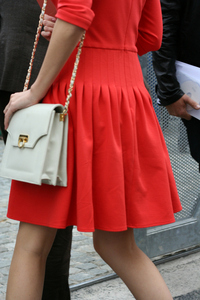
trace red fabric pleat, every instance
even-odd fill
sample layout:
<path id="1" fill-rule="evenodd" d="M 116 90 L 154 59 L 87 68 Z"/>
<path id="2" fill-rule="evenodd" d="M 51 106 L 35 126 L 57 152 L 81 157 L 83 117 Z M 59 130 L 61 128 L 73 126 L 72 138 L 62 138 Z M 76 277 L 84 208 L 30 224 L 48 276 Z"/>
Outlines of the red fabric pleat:
<path id="1" fill-rule="evenodd" d="M 77 225 L 79 231 L 93 231 L 97 229 L 112 231 L 120 231 L 125 230 L 129 227 L 138 228 L 167 224 L 175 221 L 174 213 L 180 211 L 181 207 L 175 183 L 165 142 L 148 93 L 143 83 L 142 73 L 136 53 L 128 51 L 84 48 L 82 53 L 81 60 L 69 109 L 69 127 L 67 167 L 68 177 L 68 184 L 67 188 L 44 185 L 39 186 L 13 181 L 11 191 L 8 210 L 8 217 L 22 221 L 51 227 L 64 228 L 69 225 Z M 62 71 L 44 99 L 44 103 L 64 103 L 75 55 L 75 51 L 71 58 Z"/>

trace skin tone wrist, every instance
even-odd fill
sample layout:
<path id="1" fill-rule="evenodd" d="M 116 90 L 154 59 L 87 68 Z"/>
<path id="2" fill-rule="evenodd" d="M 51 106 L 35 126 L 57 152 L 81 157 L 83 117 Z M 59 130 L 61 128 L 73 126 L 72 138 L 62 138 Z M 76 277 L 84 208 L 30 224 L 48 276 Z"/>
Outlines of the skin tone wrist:
<path id="1" fill-rule="evenodd" d="M 82 35 L 85 30 L 74 25 L 61 20 L 57 18 L 46 55 L 39 73 L 37 78 L 35 82 L 30 89 L 24 92 L 12 94 L 10 100 L 4 111 L 5 117 L 5 129 L 9 128 L 8 127 L 9 121 L 15 111 L 28 107 L 37 103 L 44 98 L 50 87 L 54 81 L 69 57 L 76 46 Z"/>
<path id="2" fill-rule="evenodd" d="M 83 33 L 84 30 L 81 28 L 58 19 L 55 24 L 55 25 L 50 42 L 45 58 L 40 71 L 37 78 L 35 82 L 32 86 L 32 89 L 38 96 L 41 100 L 45 96 L 49 88 L 61 70 L 63 66 L 76 46 Z"/>

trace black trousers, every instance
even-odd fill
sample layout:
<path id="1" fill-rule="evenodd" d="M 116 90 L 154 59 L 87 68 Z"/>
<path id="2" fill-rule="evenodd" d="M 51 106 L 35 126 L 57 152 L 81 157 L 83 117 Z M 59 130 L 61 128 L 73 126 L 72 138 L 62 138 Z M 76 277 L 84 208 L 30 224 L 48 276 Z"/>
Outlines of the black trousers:
<path id="1" fill-rule="evenodd" d="M 189 120 L 182 119 L 187 131 L 188 140 L 190 149 L 191 156 L 198 162 L 199 166 L 199 173 L 200 171 L 200 120 L 197 119 L 193 117 L 188 121 Z"/>
<path id="2" fill-rule="evenodd" d="M 44 285 L 43 294 L 42 300 L 70 300 L 70 293 L 68 281 L 69 276 L 70 254 L 71 250 L 72 232 L 72 226 L 65 229 L 59 229 L 56 236 L 52 247 L 47 259 L 45 277 Z"/>
<path id="3" fill-rule="evenodd" d="M 70 293 L 68 281 L 69 273 L 70 258 L 72 235 L 72 226 L 65 229 L 59 229 L 56 236 L 53 244 L 47 259 L 45 277 L 43 293 L 42 300 L 70 300 Z M 8 103 L 10 98 L 11 92 L 4 91 L 0 90 L 0 127 L 4 141 L 6 143 L 7 133 L 4 128 L 4 116 L 3 111 L 5 107 Z"/>

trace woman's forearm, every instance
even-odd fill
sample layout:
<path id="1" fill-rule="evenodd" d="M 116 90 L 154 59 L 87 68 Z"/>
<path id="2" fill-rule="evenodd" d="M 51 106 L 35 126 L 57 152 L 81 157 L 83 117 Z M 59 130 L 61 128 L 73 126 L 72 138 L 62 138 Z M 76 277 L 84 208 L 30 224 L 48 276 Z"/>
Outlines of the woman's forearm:
<path id="1" fill-rule="evenodd" d="M 32 92 L 38 100 L 38 101 L 42 99 L 46 94 L 51 85 L 59 73 L 69 57 L 72 52 L 76 46 L 84 31 L 85 30 L 81 28 L 61 20 L 57 19 L 51 38 L 44 61 L 41 68 L 37 78 L 33 85 L 31 87 Z"/>
<path id="2" fill-rule="evenodd" d="M 5 129 L 7 129 L 11 116 L 12 118 L 13 113 L 20 109 L 28 107 L 37 103 L 45 96 L 48 90 L 55 79 L 59 73 L 72 52 L 76 46 L 84 31 L 82 28 L 76 26 L 63 21 L 58 19 L 56 22 L 49 45 L 45 58 L 40 71 L 36 80 L 29 90 L 11 95 L 10 101 L 4 110 L 5 117 L 4 121 Z"/>

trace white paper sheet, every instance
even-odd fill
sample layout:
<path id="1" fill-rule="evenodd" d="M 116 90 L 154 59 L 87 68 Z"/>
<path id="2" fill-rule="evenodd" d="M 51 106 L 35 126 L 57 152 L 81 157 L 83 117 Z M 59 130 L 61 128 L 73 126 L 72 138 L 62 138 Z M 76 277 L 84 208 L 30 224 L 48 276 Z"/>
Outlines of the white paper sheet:
<path id="1" fill-rule="evenodd" d="M 200 105 L 200 68 L 191 65 L 178 61 L 176 61 L 176 75 L 178 80 L 180 84 L 180 86 L 184 93 L 186 94 Z M 196 118 L 200 120 L 200 110 L 196 110 L 194 109 L 189 105 L 187 105 L 187 110 L 189 114 Z"/>

